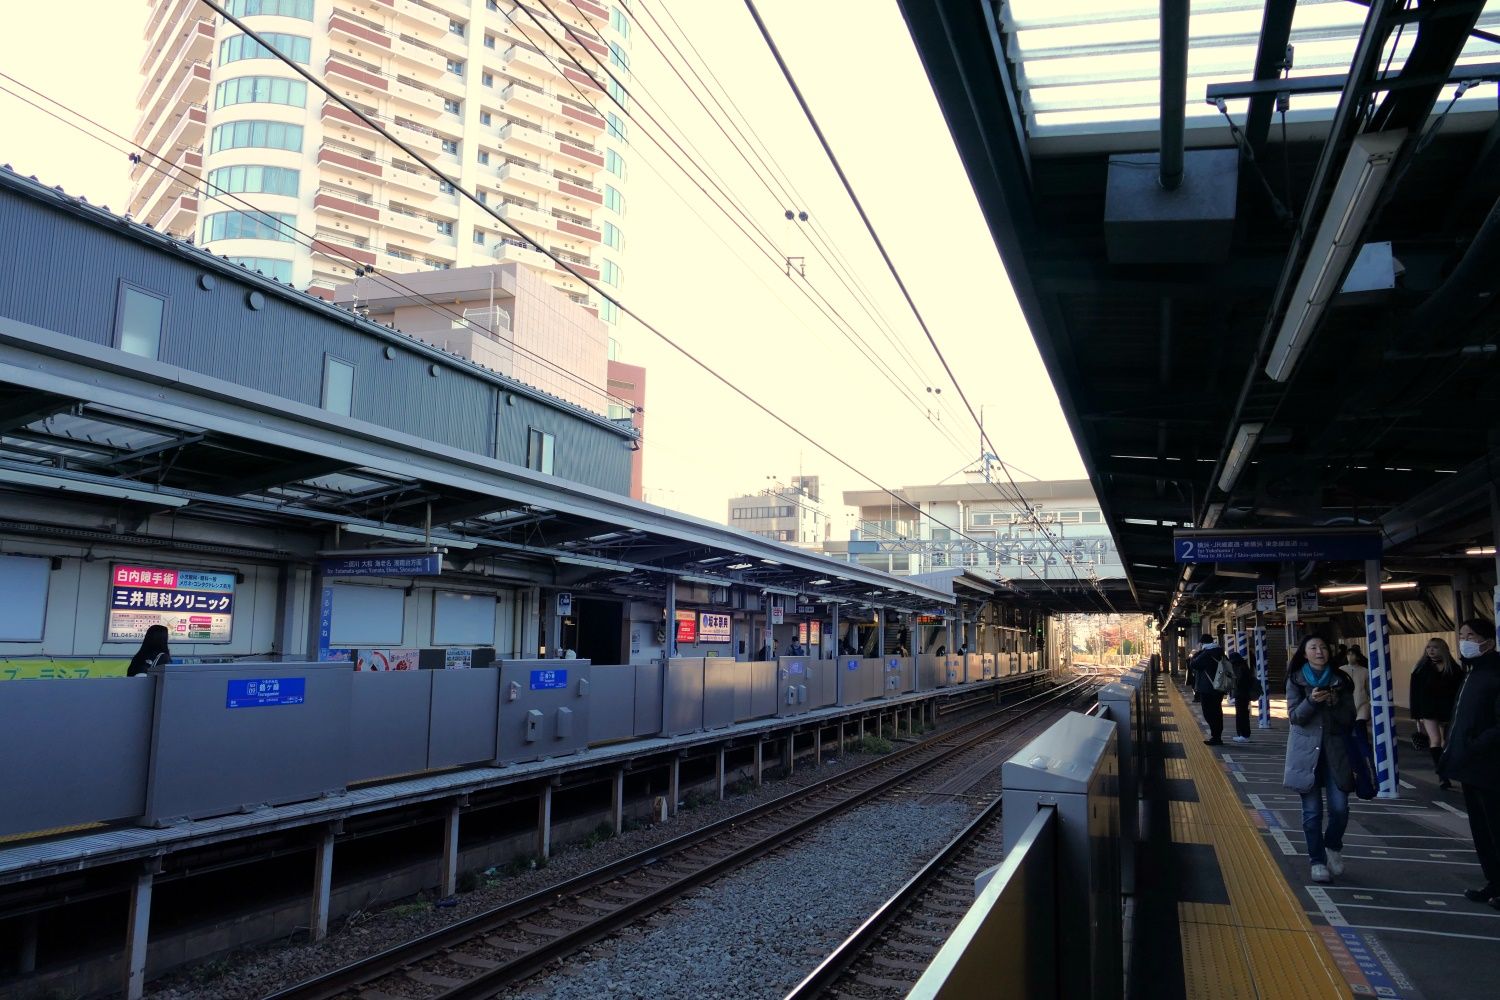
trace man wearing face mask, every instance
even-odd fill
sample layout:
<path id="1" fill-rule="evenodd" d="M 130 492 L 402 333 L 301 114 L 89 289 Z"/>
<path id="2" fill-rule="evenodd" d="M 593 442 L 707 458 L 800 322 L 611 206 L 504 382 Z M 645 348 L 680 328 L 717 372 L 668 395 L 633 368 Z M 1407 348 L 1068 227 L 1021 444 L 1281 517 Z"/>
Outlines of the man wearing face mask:
<path id="1" fill-rule="evenodd" d="M 1458 632 L 1461 663 L 1469 671 L 1456 700 L 1446 748 L 1440 761 L 1439 772 L 1443 778 L 1461 781 L 1475 847 L 1486 882 L 1482 888 L 1465 890 L 1466 898 L 1500 909 L 1500 656 L 1495 647 L 1495 630 L 1493 624 L 1477 618 L 1463 622 Z"/>

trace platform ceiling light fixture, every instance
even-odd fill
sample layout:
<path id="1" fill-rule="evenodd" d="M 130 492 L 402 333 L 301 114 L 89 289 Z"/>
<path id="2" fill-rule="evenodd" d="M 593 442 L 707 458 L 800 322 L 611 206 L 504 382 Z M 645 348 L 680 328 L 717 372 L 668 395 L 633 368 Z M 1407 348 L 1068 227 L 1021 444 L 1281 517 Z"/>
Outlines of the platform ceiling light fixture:
<path id="1" fill-rule="evenodd" d="M 171 507 L 181 507 L 191 502 L 189 498 L 157 492 L 146 488 L 131 486 L 118 486 L 113 484 L 26 471 L 6 469 L 0 469 L 0 482 L 13 485 L 36 486 L 67 492 L 122 499 Z"/>
<path id="2" fill-rule="evenodd" d="M 349 533 L 411 542 L 436 544 L 459 549 L 475 549 L 478 543 L 436 534 L 429 536 L 424 531 L 360 524 L 346 523 L 341 526 L 343 531 Z"/>
<path id="3" fill-rule="evenodd" d="M 1364 585 L 1339 585 L 1335 586 L 1320 587 L 1318 593 L 1323 594 L 1349 594 L 1366 592 L 1368 588 Z M 1385 591 L 1406 590 L 1418 588 L 1419 584 L 1415 581 L 1381 583 L 1380 590 Z"/>
<path id="4" fill-rule="evenodd" d="M 1354 139 L 1294 291 L 1265 369 L 1267 375 L 1275 381 L 1286 381 L 1332 297 L 1336 294 L 1350 257 L 1358 248 L 1358 241 L 1383 188 L 1392 164 L 1407 134 L 1404 129 L 1363 134 Z"/>
<path id="5" fill-rule="evenodd" d="M 558 555 L 554 557 L 558 563 L 568 565 L 606 570 L 614 572 L 629 573 L 633 572 L 633 567 L 610 560 L 580 555 Z"/>
<path id="6" fill-rule="evenodd" d="M 1239 426 L 1218 482 L 1220 490 L 1226 493 L 1231 491 L 1248 461 L 1255 444 L 1261 434 L 1264 425 L 1260 423 L 1246 423 Z"/>
<path id="7" fill-rule="evenodd" d="M 754 565 L 752 562 L 740 562 L 730 564 L 724 568 L 734 571 L 749 569 Z"/>
<path id="8" fill-rule="evenodd" d="M 1478 547 L 1470 547 L 1465 550 L 1465 554 L 1469 556 L 1492 556 L 1496 555 L 1496 547 L 1492 546 L 1480 546 Z"/>
<path id="9" fill-rule="evenodd" d="M 1209 504 L 1203 517 L 1201 522 L 1200 527 L 1204 529 L 1211 529 L 1217 526 L 1219 520 L 1225 508 L 1225 504 L 1221 502 Z"/>

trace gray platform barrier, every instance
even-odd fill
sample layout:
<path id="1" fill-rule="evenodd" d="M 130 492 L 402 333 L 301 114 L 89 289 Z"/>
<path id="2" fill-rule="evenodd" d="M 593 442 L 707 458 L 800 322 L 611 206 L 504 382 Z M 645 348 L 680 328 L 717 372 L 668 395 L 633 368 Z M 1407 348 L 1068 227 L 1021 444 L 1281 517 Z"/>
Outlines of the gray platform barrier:
<path id="1" fill-rule="evenodd" d="M 431 717 L 432 670 L 356 672 L 351 680 L 349 727 L 349 782 L 353 783 L 419 772 L 427 768 Z"/>
<path id="2" fill-rule="evenodd" d="M 918 674 L 918 689 L 924 691 L 930 691 L 942 686 L 942 667 L 940 658 L 930 654 L 922 654 L 916 658 Z"/>
<path id="3" fill-rule="evenodd" d="M 500 701 L 497 763 L 521 762 L 574 753 L 587 748 L 592 704 L 591 662 L 584 659 L 562 660 L 500 660 Z"/>
<path id="4" fill-rule="evenodd" d="M 1108 719 L 1116 725 L 1120 811 L 1120 880 L 1123 893 L 1135 893 L 1135 846 L 1139 836 L 1139 781 L 1141 762 L 1139 756 L 1142 745 L 1139 730 L 1139 688 L 1120 683 L 1110 683 L 1099 690 L 1099 703 Z"/>
<path id="5" fill-rule="evenodd" d="M 132 819 L 144 813 L 156 684 L 149 678 L 108 678 L 104 679 L 42 679 L 6 681 L 0 695 L 0 759 L 10 763 L 0 781 L 0 836 L 71 826 L 97 821 Z"/>
<path id="6" fill-rule="evenodd" d="M 700 657 L 690 658 L 680 657 L 667 660 L 663 675 L 663 717 L 661 734 L 665 736 L 677 736 L 701 731 L 704 727 L 704 659 Z"/>
<path id="7" fill-rule="evenodd" d="M 634 735 L 638 737 L 659 735 L 662 724 L 663 666 L 658 660 L 647 664 L 634 664 L 635 676 Z"/>
<path id="8" fill-rule="evenodd" d="M 153 668 L 156 695 L 144 822 L 157 825 L 303 800 L 343 791 L 349 779 L 353 671 L 348 663 L 175 665 Z"/>
<path id="9" fill-rule="evenodd" d="M 428 769 L 440 769 L 482 763 L 491 759 L 498 744 L 500 671 L 491 667 L 473 669 L 424 671 L 432 676 L 431 721 L 428 744 Z"/>
<path id="10" fill-rule="evenodd" d="M 962 657 L 950 654 L 940 658 L 939 686 L 956 686 L 965 682 L 965 666 Z"/>
<path id="11" fill-rule="evenodd" d="M 997 672 L 997 658 L 996 654 L 988 653 L 990 654 L 981 654 L 981 678 L 987 680 L 994 679 L 1000 675 Z"/>
<path id="12" fill-rule="evenodd" d="M 983 673 L 983 659 L 981 654 L 969 653 L 959 657 L 963 661 L 964 677 L 965 683 L 975 683 L 985 679 Z"/>
<path id="13" fill-rule="evenodd" d="M 805 714 L 812 708 L 813 687 L 816 683 L 820 662 L 806 656 L 788 656 L 779 658 L 777 674 L 776 709 L 775 714 L 781 718 Z M 822 661 L 831 667 L 833 661 Z"/>
<path id="14" fill-rule="evenodd" d="M 590 714 L 589 741 L 595 744 L 614 742 L 633 738 L 636 734 L 637 667 L 630 665 L 593 665 L 591 672 L 594 703 Z"/>
<path id="15" fill-rule="evenodd" d="M 742 666 L 732 659 L 717 657 L 705 657 L 704 663 L 703 728 L 710 730 L 725 728 L 734 723 L 738 667 Z"/>

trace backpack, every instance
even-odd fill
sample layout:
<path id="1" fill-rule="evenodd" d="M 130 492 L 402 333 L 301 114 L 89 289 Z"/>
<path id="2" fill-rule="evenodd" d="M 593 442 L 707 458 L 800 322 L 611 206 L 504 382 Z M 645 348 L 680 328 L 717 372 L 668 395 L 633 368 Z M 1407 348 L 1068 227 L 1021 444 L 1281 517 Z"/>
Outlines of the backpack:
<path id="1" fill-rule="evenodd" d="M 1212 685 L 1217 692 L 1224 694 L 1231 694 L 1235 688 L 1235 671 L 1231 660 L 1226 657 L 1219 660 L 1217 668 L 1213 676 Z"/>

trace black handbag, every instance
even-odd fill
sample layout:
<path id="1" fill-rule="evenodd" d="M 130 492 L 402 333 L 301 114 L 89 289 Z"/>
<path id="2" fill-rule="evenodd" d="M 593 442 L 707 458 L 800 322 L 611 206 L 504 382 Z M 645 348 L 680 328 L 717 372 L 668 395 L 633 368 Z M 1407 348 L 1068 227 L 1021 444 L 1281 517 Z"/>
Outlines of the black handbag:
<path id="1" fill-rule="evenodd" d="M 1430 740 L 1425 730 L 1419 725 L 1411 737 L 1411 743 L 1414 749 L 1418 751 L 1426 751 L 1430 749 Z"/>

